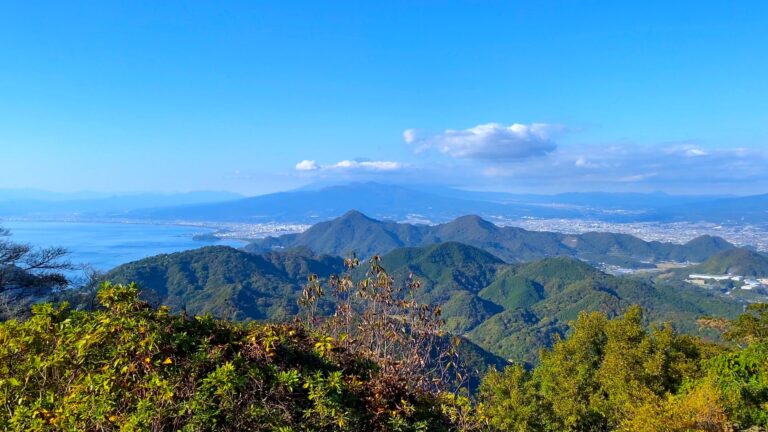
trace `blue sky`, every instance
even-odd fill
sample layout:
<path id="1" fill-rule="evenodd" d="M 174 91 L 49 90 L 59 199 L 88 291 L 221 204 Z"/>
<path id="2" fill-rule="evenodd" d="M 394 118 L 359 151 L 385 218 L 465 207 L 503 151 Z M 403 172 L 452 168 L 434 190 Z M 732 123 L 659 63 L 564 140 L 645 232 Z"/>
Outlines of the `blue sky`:
<path id="1" fill-rule="evenodd" d="M 0 20 L 0 188 L 28 187 L 58 191 L 161 191 L 226 190 L 254 194 L 287 189 L 310 183 L 367 180 L 434 183 L 473 188 L 527 192 L 594 190 L 666 191 L 676 193 L 766 193 L 768 185 L 768 2 L 467 1 L 203 2 L 134 2 L 16 2 L 4 5 Z"/>

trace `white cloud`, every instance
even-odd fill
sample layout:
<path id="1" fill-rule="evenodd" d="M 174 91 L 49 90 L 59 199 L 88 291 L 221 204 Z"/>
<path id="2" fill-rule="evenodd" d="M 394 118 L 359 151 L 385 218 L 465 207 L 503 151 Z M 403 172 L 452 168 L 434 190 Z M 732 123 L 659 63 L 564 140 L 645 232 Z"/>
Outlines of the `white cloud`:
<path id="1" fill-rule="evenodd" d="M 451 158 L 431 158 L 407 164 L 399 161 L 357 159 L 336 161 L 326 164 L 313 161 L 303 161 L 295 167 L 301 176 L 353 179 L 383 179 L 414 183 L 434 183 L 470 187 L 507 189 L 514 188 L 520 191 L 563 191 L 590 190 L 619 191 L 663 191 L 679 193 L 764 193 L 768 188 L 768 151 L 755 147 L 739 147 L 716 148 L 692 141 L 651 145 L 638 145 L 627 141 L 599 144 L 564 143 L 540 157 L 512 158 L 509 151 L 502 156 L 481 158 L 477 155 L 499 150 L 488 143 L 496 133 L 508 136 L 517 136 L 515 132 L 498 132 L 499 128 L 506 130 L 511 128 L 497 125 L 489 128 L 497 132 L 477 132 L 481 126 L 452 134 L 442 133 L 439 138 L 457 135 L 473 130 L 473 145 L 451 146 L 444 150 Z M 424 147 L 444 151 L 437 147 L 438 141 L 435 137 L 423 138 L 418 131 L 409 130 L 403 133 L 404 141 L 412 140 L 413 147 Z M 521 125 L 523 131 L 519 135 L 535 136 L 536 127 Z M 557 127 L 545 126 L 543 136 L 545 140 L 555 133 Z"/>
<path id="2" fill-rule="evenodd" d="M 708 156 L 710 153 L 695 145 L 683 144 L 685 145 L 678 145 L 665 148 L 663 152 L 667 154 L 675 154 L 680 155 L 691 158 L 692 157 L 697 157 Z"/>
<path id="3" fill-rule="evenodd" d="M 691 148 L 693 149 L 689 149 L 685 152 L 686 156 L 691 157 L 705 156 L 709 154 L 703 150 L 696 148 Z"/>
<path id="4" fill-rule="evenodd" d="M 319 165 L 313 160 L 302 160 L 302 161 L 296 164 L 295 169 L 299 171 L 314 171 L 320 169 Z"/>
<path id="5" fill-rule="evenodd" d="M 574 162 L 575 166 L 580 168 L 591 169 L 599 168 L 600 166 L 599 164 L 595 163 L 591 160 L 584 156 L 578 156 Z"/>
<path id="6" fill-rule="evenodd" d="M 328 165 L 321 165 L 312 160 L 304 160 L 295 165 L 295 169 L 298 171 L 310 172 L 311 171 L 320 171 L 327 172 L 331 171 L 346 172 L 358 171 L 379 172 L 396 171 L 403 168 L 403 164 L 393 161 L 380 161 L 358 160 L 344 160 Z"/>
<path id="7" fill-rule="evenodd" d="M 651 178 L 656 176 L 658 174 L 656 173 L 644 173 L 640 174 L 637 174 L 621 177 L 618 180 L 622 182 L 632 182 L 630 183 L 640 182 Z"/>
<path id="8" fill-rule="evenodd" d="M 486 163 L 482 171 L 488 181 L 495 179 L 517 185 L 562 190 L 577 189 L 602 190 L 621 189 L 620 184 L 632 190 L 662 190 L 682 192 L 725 191 L 747 189 L 753 190 L 768 185 L 768 152 L 756 149 L 734 148 L 706 148 L 691 145 L 673 146 L 668 145 L 642 146 L 624 143 L 615 145 L 574 145 L 562 147 L 545 158 L 530 159 L 523 164 Z"/>
<path id="9" fill-rule="evenodd" d="M 415 129 L 408 129 L 403 132 L 403 137 L 404 141 L 408 144 L 410 144 L 414 143 L 417 139 L 417 134 Z"/>
<path id="10" fill-rule="evenodd" d="M 359 169 L 377 171 L 391 171 L 400 169 L 403 165 L 398 162 L 390 161 L 360 161 L 344 160 L 334 164 L 323 168 L 332 169 Z"/>
<path id="11" fill-rule="evenodd" d="M 416 151 L 421 152 L 431 148 L 453 157 L 488 160 L 516 160 L 545 155 L 554 151 L 558 145 L 550 138 L 556 132 L 562 130 L 560 126 L 538 123 L 526 125 L 517 123 L 507 126 L 496 123 L 486 123 L 468 129 L 458 130 L 448 129 L 442 133 L 419 139 L 413 129 L 404 130 L 403 136 L 406 143 L 417 145 Z"/>

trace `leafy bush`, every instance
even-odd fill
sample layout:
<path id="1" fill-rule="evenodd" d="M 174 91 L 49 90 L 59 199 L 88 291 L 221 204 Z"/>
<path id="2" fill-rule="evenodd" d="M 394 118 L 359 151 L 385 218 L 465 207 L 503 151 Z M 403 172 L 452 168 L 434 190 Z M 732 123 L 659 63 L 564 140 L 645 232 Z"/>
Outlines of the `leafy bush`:
<path id="1" fill-rule="evenodd" d="M 698 338 L 677 334 L 668 326 L 646 329 L 640 308 L 632 307 L 624 316 L 612 319 L 598 312 L 580 314 L 568 337 L 557 342 L 551 350 L 543 351 L 540 363 L 531 372 L 519 367 L 509 367 L 502 372 L 490 372 L 481 384 L 479 409 L 490 426 L 498 431 L 586 431 L 669 432 L 710 431 L 763 430 L 768 424 L 768 344 L 765 338 L 765 324 L 768 320 L 768 307 L 752 304 L 746 314 L 730 324 L 727 335 L 740 341 L 742 345 L 729 348 L 704 342 Z"/>
<path id="2" fill-rule="evenodd" d="M 35 306 L 31 318 L 23 322 L 12 320 L 0 324 L 0 430 L 278 430 L 282 431 L 381 430 L 450 430 L 452 423 L 450 410 L 440 404 L 443 396 L 415 391 L 412 387 L 383 379 L 378 365 L 344 348 L 338 339 L 313 333 L 302 325 L 240 324 L 213 319 L 209 316 L 193 317 L 170 314 L 167 308 L 154 309 L 139 300 L 136 285 L 112 285 L 105 282 L 97 295 L 101 306 L 95 311 L 75 311 L 64 305 L 43 304 Z"/>

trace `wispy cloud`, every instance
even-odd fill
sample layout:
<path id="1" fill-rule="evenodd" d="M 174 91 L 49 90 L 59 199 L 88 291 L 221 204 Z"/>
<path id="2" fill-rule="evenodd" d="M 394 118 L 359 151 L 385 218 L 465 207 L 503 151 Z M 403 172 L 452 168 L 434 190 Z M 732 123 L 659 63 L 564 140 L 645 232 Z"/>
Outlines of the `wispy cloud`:
<path id="1" fill-rule="evenodd" d="M 297 171 L 308 172 L 333 171 L 360 171 L 377 172 L 396 171 L 402 169 L 404 165 L 399 162 L 391 161 L 352 160 L 343 160 L 332 164 L 322 165 L 313 160 L 302 160 L 294 166 Z"/>
<path id="2" fill-rule="evenodd" d="M 580 190 L 647 191 L 661 190 L 678 193 L 763 193 L 768 187 L 768 151 L 753 147 L 714 147 L 702 141 L 689 141 L 642 145 L 626 141 L 600 144 L 577 143 L 565 139 L 565 127 L 541 123 L 504 125 L 489 123 L 462 130 L 450 130 L 430 135 L 411 128 L 403 132 L 402 138 L 416 153 L 433 151 L 433 157 L 418 157 L 407 163 L 389 160 L 353 159 L 324 164 L 308 159 L 296 164 L 294 174 L 306 178 L 362 179 L 396 181 L 407 183 L 429 183 L 477 188 L 551 192 Z"/>
<path id="3" fill-rule="evenodd" d="M 685 144 L 675 145 L 669 146 L 663 149 L 663 153 L 671 155 L 681 155 L 687 157 L 697 157 L 708 156 L 710 152 L 708 152 L 697 145 Z"/>
<path id="4" fill-rule="evenodd" d="M 496 123 L 487 123 L 475 126 L 471 128 L 459 130 L 450 129 L 438 134 L 420 136 L 417 130 L 409 129 L 404 131 L 403 138 L 405 142 L 415 146 L 416 152 L 423 152 L 429 149 L 435 149 L 444 154 L 457 158 L 461 158 L 485 160 L 519 160 L 549 154 L 558 147 L 551 137 L 564 128 L 560 126 L 541 123 L 525 124 L 515 123 L 507 126 Z"/>
<path id="5" fill-rule="evenodd" d="M 302 160 L 302 161 L 296 164 L 295 169 L 299 171 L 314 171 L 320 169 L 320 166 L 313 160 Z"/>
<path id="6" fill-rule="evenodd" d="M 543 158 L 528 160 L 524 163 L 489 163 L 481 172 L 487 177 L 514 180 L 519 184 L 531 184 L 554 187 L 563 190 L 588 186 L 593 189 L 611 189 L 616 183 L 638 188 L 685 191 L 706 191 L 708 187 L 718 186 L 721 192 L 730 185 L 768 185 L 768 153 L 760 150 L 740 148 L 723 148 L 717 149 L 691 145 L 666 145 L 644 146 L 622 144 L 618 145 L 589 146 L 579 145 L 563 147 Z"/>
<path id="7" fill-rule="evenodd" d="M 658 175 L 658 173 L 653 172 L 651 173 L 644 173 L 625 176 L 618 178 L 619 181 L 624 182 L 632 183 L 639 182 L 649 179 Z"/>

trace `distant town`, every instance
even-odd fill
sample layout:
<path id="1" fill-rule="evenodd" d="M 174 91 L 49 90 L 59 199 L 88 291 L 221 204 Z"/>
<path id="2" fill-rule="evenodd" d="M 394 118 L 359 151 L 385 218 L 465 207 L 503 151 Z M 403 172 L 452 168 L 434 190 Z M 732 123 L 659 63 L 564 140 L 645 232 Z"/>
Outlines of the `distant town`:
<path id="1" fill-rule="evenodd" d="M 629 234 L 647 241 L 673 242 L 682 244 L 702 235 L 718 236 L 738 246 L 750 246 L 760 251 L 768 251 L 768 225 L 745 224 L 741 225 L 728 225 L 699 222 L 679 222 L 669 223 L 651 222 L 617 223 L 594 220 L 572 219 L 540 219 L 530 218 L 513 220 L 500 217 L 490 219 L 495 223 L 502 226 L 515 226 L 535 231 L 552 231 L 570 234 L 581 234 L 587 232 L 608 232 Z"/>

